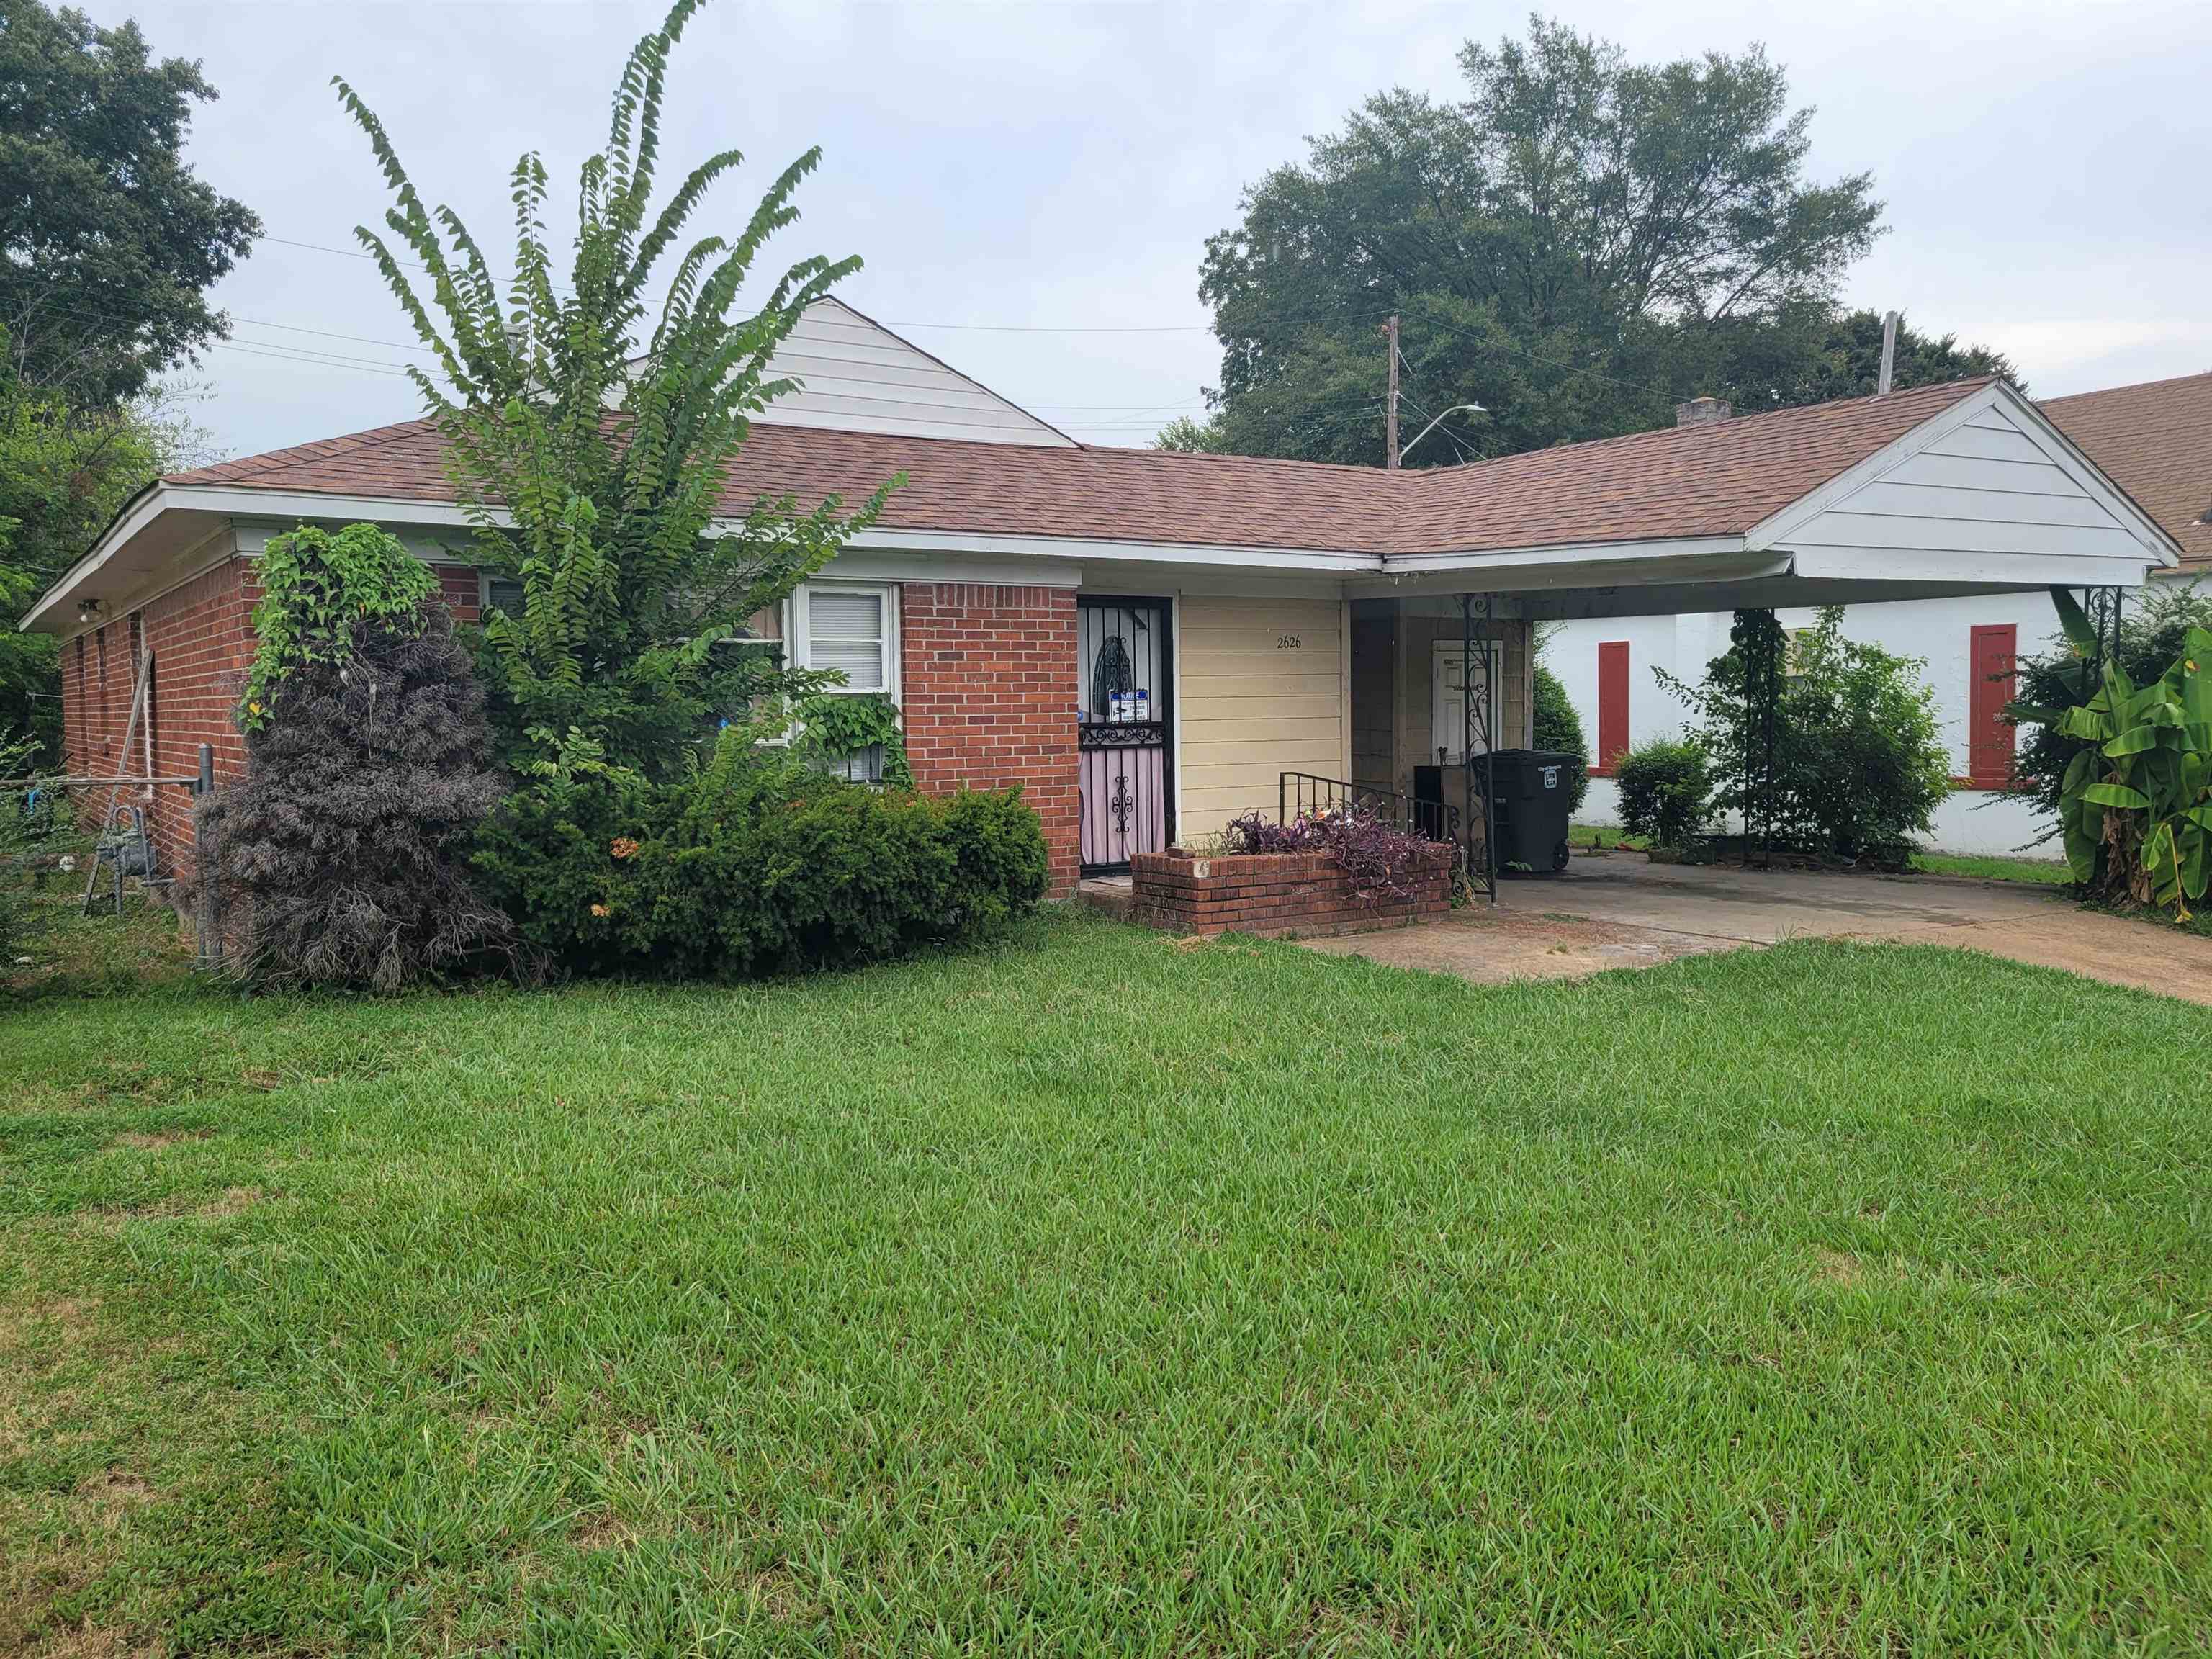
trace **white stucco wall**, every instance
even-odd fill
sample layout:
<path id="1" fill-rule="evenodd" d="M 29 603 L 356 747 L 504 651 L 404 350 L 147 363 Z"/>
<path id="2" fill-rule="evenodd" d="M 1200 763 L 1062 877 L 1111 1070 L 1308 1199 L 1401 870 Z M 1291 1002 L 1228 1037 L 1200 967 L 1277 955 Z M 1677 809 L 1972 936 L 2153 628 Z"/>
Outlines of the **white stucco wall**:
<path id="1" fill-rule="evenodd" d="M 1977 625 L 2014 623 L 2021 656 L 2040 654 L 2059 635 L 2056 617 L 2047 594 L 2037 592 L 1856 605 L 1844 611 L 1844 633 L 1924 662 L 1923 675 L 1936 692 L 1939 724 L 1951 753 L 1954 776 L 1967 774 L 1971 629 Z M 1545 646 L 1542 660 L 1559 677 L 1581 717 L 1594 753 L 1598 742 L 1598 644 L 1625 640 L 1630 646 L 1629 728 L 1632 744 L 1683 731 L 1688 711 L 1658 684 L 1654 670 L 1664 670 L 1694 684 L 1711 658 L 1727 650 L 1731 617 L 1725 613 L 1575 622 L 1558 627 Z M 1942 851 L 2007 854 L 2039 839 L 2045 823 L 2029 804 L 1983 790 L 1955 789 L 1938 811 L 1929 844 Z M 1617 796 L 1609 780 L 1594 779 L 1581 815 L 1586 822 L 1618 822 Z M 1784 610 L 1777 614 L 1785 629 L 1811 626 L 1815 614 L 1808 610 Z M 2056 856 L 2054 846 L 2036 848 L 2037 856 Z"/>

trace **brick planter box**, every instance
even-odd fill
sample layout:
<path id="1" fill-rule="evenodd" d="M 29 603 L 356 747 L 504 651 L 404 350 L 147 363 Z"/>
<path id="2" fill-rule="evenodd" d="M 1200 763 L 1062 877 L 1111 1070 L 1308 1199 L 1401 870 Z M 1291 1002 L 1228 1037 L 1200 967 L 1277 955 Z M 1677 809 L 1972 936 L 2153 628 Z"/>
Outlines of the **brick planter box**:
<path id="1" fill-rule="evenodd" d="M 1403 925 L 1449 911 L 1450 873 L 1455 848 L 1443 842 L 1422 848 L 1410 899 L 1355 895 L 1333 859 L 1323 852 L 1196 856 L 1178 850 L 1137 855 L 1132 860 L 1133 921 L 1179 933 L 1208 936 L 1231 931 L 1259 935 L 1342 933 Z"/>

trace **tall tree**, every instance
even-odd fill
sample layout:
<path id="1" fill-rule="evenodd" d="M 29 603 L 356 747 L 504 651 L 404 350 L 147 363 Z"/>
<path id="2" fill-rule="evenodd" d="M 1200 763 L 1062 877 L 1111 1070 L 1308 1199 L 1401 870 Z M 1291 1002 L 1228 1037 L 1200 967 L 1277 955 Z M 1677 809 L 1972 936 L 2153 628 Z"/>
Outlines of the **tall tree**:
<path id="1" fill-rule="evenodd" d="M 112 408 L 227 331 L 227 319 L 209 307 L 204 292 L 247 252 L 261 226 L 252 212 L 199 179 L 180 155 L 193 105 L 217 96 L 196 61 L 154 58 L 135 21 L 102 29 L 73 7 L 53 12 L 39 0 L 0 0 L 0 311 L 21 378 L 33 387 L 62 394 L 77 409 Z"/>
<path id="2" fill-rule="evenodd" d="M 1808 176 L 1810 109 L 1790 109 L 1786 75 L 1758 48 L 1658 64 L 1632 64 L 1619 47 L 1535 16 L 1524 40 L 1465 46 L 1458 57 L 1468 95 L 1449 104 L 1400 89 L 1369 99 L 1339 131 L 1313 142 L 1306 163 L 1276 168 L 1244 195 L 1241 222 L 1208 240 L 1200 283 L 1224 349 L 1217 441 L 1236 451 L 1371 463 L 1381 459 L 1384 315 L 1402 315 L 1407 413 L 1416 424 L 1455 402 L 1480 402 L 1488 416 L 1452 421 L 1409 465 L 1512 451 L 1660 425 L 1680 397 L 1712 392 L 1748 408 L 1798 400 L 1820 380 L 1838 279 L 1878 236 L 1881 207 L 1863 173 L 1823 183 Z"/>
<path id="3" fill-rule="evenodd" d="M 381 234 L 358 231 L 442 375 L 411 371 L 448 444 L 452 477 L 476 525 L 478 556 L 522 581 L 522 613 L 486 619 L 497 714 L 512 741 L 599 744 L 621 763 L 656 774 L 679 768 L 696 742 L 778 678 L 759 653 L 719 650 L 871 523 L 890 484 L 848 512 L 836 495 L 804 512 L 788 498 L 756 501 L 740 522 L 717 525 L 724 476 L 758 411 L 791 384 L 766 378 L 769 357 L 810 305 L 860 263 L 810 256 L 784 270 L 752 314 L 735 312 L 739 292 L 769 238 L 797 218 L 796 190 L 820 158 L 811 149 L 784 169 L 732 236 L 705 236 L 676 258 L 671 251 L 717 179 L 743 159 L 729 149 L 701 162 L 653 211 L 662 101 L 669 58 L 701 0 L 677 0 L 663 25 L 633 50 L 617 78 L 606 146 L 581 164 L 578 228 L 561 289 L 545 228 L 548 176 L 536 153 L 525 154 L 510 174 L 517 222 L 514 276 L 502 289 L 467 228 L 449 208 L 427 210 L 379 119 L 343 80 L 340 98 L 367 136 L 396 199 L 384 217 L 390 234 L 429 274 L 419 288 Z M 665 258 L 673 260 L 658 314 L 647 307 Z M 780 690 L 810 689 L 784 675 Z"/>
<path id="4" fill-rule="evenodd" d="M 159 472 L 204 458 L 204 434 L 181 416 L 172 401 L 143 397 L 123 409 L 83 411 L 54 393 L 24 386 L 15 373 L 0 330 L 0 742 L 24 732 L 35 740 L 34 764 L 52 765 L 58 759 L 61 724 L 57 642 L 49 635 L 17 632 L 15 623 L 40 592 L 88 547 L 120 505 Z"/>

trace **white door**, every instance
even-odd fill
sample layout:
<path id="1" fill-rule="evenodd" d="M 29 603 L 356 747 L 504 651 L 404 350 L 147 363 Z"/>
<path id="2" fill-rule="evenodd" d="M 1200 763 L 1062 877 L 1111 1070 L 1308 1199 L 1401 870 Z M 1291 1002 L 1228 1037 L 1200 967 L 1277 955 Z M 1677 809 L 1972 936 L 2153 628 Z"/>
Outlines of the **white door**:
<path id="1" fill-rule="evenodd" d="M 1438 748 L 1445 750 L 1444 764 L 1461 764 L 1466 758 L 1465 727 L 1467 713 L 1463 698 L 1464 671 L 1468 663 L 1461 641 L 1437 641 L 1432 648 L 1431 758 Z M 1489 749 L 1515 746 L 1495 742 L 1503 693 L 1503 641 L 1494 640 L 1486 641 L 1490 655 L 1492 705 L 1480 727 L 1491 736 L 1487 744 L 1478 735 L 1473 750 L 1479 755 Z M 1477 641 L 1479 650 L 1486 642 Z"/>

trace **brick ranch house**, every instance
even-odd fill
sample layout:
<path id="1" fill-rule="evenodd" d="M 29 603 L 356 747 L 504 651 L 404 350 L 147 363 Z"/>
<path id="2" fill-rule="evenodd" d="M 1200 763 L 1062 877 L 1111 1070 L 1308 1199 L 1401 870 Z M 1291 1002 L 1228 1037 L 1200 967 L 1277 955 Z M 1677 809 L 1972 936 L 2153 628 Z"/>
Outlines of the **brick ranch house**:
<path id="1" fill-rule="evenodd" d="M 1057 889 L 1253 810 L 1275 814 L 1282 775 L 1462 799 L 1470 696 L 1486 695 L 1480 740 L 1515 747 L 1530 740 L 1533 626 L 1540 622 L 2136 585 L 2178 562 L 2174 541 L 2038 409 L 2005 384 L 1981 379 L 1721 422 L 1692 404 L 1677 428 L 1461 466 L 1410 471 L 1084 446 L 835 300 L 812 307 L 771 368 L 801 386 L 759 416 L 721 494 L 733 518 L 764 495 L 859 501 L 894 472 L 908 476 L 880 520 L 777 615 L 755 619 L 799 664 L 835 667 L 898 704 L 916 781 L 926 790 L 1020 784 L 1044 821 Z M 166 477 L 135 498 L 23 622 L 61 637 L 68 771 L 84 776 L 188 775 L 201 742 L 214 744 L 219 776 L 243 761 L 232 714 L 250 655 L 255 557 L 269 538 L 301 522 L 385 524 L 437 568 L 445 598 L 465 620 L 512 598 L 458 553 L 465 538 L 431 425 L 417 420 Z M 161 790 L 154 827 L 166 860 L 188 866 L 191 830 L 182 791 Z M 147 714 L 126 754 L 123 732 L 142 672 Z M 1465 684 L 1486 652 L 1486 695 Z"/>

